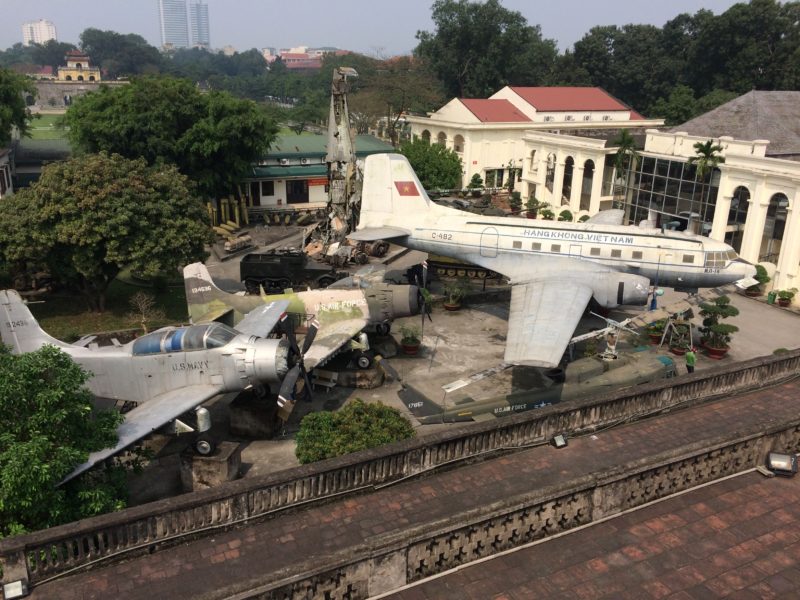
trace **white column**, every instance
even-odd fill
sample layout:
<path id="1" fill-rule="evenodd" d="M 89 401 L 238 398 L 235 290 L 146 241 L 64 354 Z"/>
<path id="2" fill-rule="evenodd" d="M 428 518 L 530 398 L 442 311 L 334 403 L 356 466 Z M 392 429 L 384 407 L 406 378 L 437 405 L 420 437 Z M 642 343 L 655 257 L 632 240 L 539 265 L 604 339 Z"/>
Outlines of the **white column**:
<path id="1" fill-rule="evenodd" d="M 794 197 L 789 205 L 783 238 L 781 246 L 781 252 L 778 259 L 774 285 L 776 289 L 800 288 L 800 190 L 796 190 Z"/>
<path id="2" fill-rule="evenodd" d="M 727 228 L 731 204 L 733 196 L 727 196 L 719 195 L 716 202 L 710 238 L 720 241 L 724 241 L 725 233 Z"/>
<path id="3" fill-rule="evenodd" d="M 602 193 L 602 185 L 604 177 L 605 163 L 605 158 L 601 155 L 602 161 L 595 160 L 594 162 L 595 166 L 594 171 L 589 210 L 590 214 L 596 214 L 600 209 L 600 200 Z"/>
<path id="4" fill-rule="evenodd" d="M 740 255 L 745 259 L 754 263 L 758 262 L 759 255 L 769 201 L 765 188 L 765 183 L 762 178 L 756 185 L 752 195 L 750 199 Z"/>
<path id="5" fill-rule="evenodd" d="M 553 195 L 551 203 L 557 215 L 559 211 L 556 208 L 560 207 L 563 190 L 563 179 L 565 167 L 564 162 L 557 160 L 554 173 L 553 190 Z"/>
<path id="6" fill-rule="evenodd" d="M 584 166 L 573 165 L 572 185 L 571 189 L 569 207 L 574 216 L 580 209 L 580 200 L 582 192 L 584 170 Z"/>

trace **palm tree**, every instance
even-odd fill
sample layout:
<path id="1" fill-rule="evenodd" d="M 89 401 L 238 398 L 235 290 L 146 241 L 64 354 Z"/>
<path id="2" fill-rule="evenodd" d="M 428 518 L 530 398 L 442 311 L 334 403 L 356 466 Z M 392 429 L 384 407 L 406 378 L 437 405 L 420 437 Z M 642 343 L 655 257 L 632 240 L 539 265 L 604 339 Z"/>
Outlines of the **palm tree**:
<path id="1" fill-rule="evenodd" d="M 701 201 L 705 198 L 707 184 L 706 179 L 718 165 L 724 162 L 725 158 L 718 153 L 724 149 L 710 139 L 705 142 L 698 142 L 694 144 L 695 155 L 689 158 L 688 163 L 695 166 L 696 170 L 696 178 L 701 181 Z"/>
<path id="2" fill-rule="evenodd" d="M 639 156 L 636 150 L 635 140 L 628 130 L 623 129 L 616 138 L 612 141 L 612 145 L 617 147 L 614 165 L 618 178 L 623 177 L 625 188 L 624 196 L 627 196 L 627 191 L 629 184 L 631 171 Z"/>

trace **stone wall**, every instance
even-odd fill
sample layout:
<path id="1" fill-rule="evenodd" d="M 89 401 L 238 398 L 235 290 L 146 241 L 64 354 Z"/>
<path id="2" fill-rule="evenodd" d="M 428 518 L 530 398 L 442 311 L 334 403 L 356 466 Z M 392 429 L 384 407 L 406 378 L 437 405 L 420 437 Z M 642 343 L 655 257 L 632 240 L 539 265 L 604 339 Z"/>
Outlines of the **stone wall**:
<path id="1" fill-rule="evenodd" d="M 91 562 L 129 556 L 130 552 L 156 551 L 161 544 L 169 544 L 201 530 L 225 527 L 250 519 L 260 518 L 295 505 L 368 490 L 374 486 L 425 472 L 446 464 L 495 451 L 505 451 L 549 440 L 555 433 L 579 433 L 784 381 L 800 373 L 800 349 L 780 356 L 766 357 L 688 376 L 516 415 L 490 422 L 473 423 L 440 433 L 252 479 L 241 480 L 213 489 L 164 500 L 34 533 L 0 540 L 0 562 L 4 569 L 4 581 L 27 579 L 31 584 Z M 571 528 L 726 475 L 740 472 L 760 464 L 767 448 L 800 449 L 800 415 L 797 422 L 779 425 L 771 432 L 743 432 L 738 440 L 722 440 L 687 450 L 684 456 L 653 457 L 646 465 L 637 464 L 618 471 L 606 481 L 566 481 L 556 489 L 540 490 L 535 498 L 511 498 L 469 523 L 434 531 L 426 527 L 423 531 L 410 530 L 400 545 L 395 539 L 383 554 L 377 550 L 369 559 L 325 563 L 298 567 L 295 578 L 274 584 L 273 589 L 304 584 L 335 570 L 337 584 L 352 585 L 360 589 L 371 580 L 369 594 L 375 594 L 383 581 L 404 579 L 412 581 L 494 551 Z M 348 583 L 344 572 L 369 573 Z M 378 568 L 386 572 L 385 578 L 374 576 Z"/>
<path id="2" fill-rule="evenodd" d="M 125 85 L 128 83 L 123 81 L 102 82 L 52 81 L 43 80 L 34 82 L 38 93 L 34 105 L 43 109 L 66 109 L 74 99 L 89 92 L 98 90 L 100 86 L 114 86 Z"/>

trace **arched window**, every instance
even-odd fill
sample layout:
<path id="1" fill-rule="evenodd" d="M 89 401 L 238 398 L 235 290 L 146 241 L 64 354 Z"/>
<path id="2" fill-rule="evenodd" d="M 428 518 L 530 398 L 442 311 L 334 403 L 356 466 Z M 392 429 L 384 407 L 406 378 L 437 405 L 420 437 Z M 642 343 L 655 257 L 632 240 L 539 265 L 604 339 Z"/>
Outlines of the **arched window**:
<path id="1" fill-rule="evenodd" d="M 444 132 L 440 132 L 437 136 L 437 144 L 438 144 L 442 146 L 446 146 L 447 138 L 446 134 Z"/>
<path id="2" fill-rule="evenodd" d="M 80 74 L 77 78 L 78 81 L 84 81 L 84 77 L 81 75 Z"/>
<path id="3" fill-rule="evenodd" d="M 422 140 L 429 144 L 431 139 L 431 135 L 430 131 L 426 130 L 422 130 L 421 136 Z"/>
<path id="4" fill-rule="evenodd" d="M 590 210 L 591 195 L 592 191 L 594 172 L 594 162 L 591 160 L 586 160 L 584 164 L 583 178 L 581 191 L 580 204 L 580 210 Z"/>
<path id="5" fill-rule="evenodd" d="M 89 76 L 89 81 L 95 81 L 95 77 L 92 75 Z"/>
<path id="6" fill-rule="evenodd" d="M 560 204 L 562 205 L 569 204 L 571 192 L 573 172 L 574 160 L 571 156 L 568 156 L 565 161 L 565 165 L 562 183 L 562 196 Z"/>
<path id="7" fill-rule="evenodd" d="M 745 186 L 740 186 L 735 189 L 732 197 L 725 237 L 725 242 L 731 246 L 738 252 L 740 252 L 749 207 L 750 191 Z"/>
<path id="8" fill-rule="evenodd" d="M 70 75 L 66 75 L 65 80 L 68 81 L 72 81 L 72 76 Z"/>
<path id="9" fill-rule="evenodd" d="M 556 156 L 553 152 L 547 155 L 547 170 L 545 180 L 545 187 L 552 193 L 553 191 L 554 177 L 556 161 Z"/>
<path id="10" fill-rule="evenodd" d="M 782 193 L 777 193 L 771 197 L 767 212 L 759 253 L 759 262 L 769 262 L 777 264 L 781 249 L 786 221 L 788 205 L 789 204 L 787 196 Z"/>
<path id="11" fill-rule="evenodd" d="M 456 135 L 454 138 L 454 151 L 461 154 L 464 150 L 464 138 L 460 135 Z"/>

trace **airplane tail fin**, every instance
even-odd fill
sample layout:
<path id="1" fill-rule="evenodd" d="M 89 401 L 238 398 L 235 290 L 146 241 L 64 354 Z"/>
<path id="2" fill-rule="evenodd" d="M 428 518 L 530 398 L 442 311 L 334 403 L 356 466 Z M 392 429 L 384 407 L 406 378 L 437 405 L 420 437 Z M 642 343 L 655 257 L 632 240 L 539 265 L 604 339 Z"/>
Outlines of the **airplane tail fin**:
<path id="1" fill-rule="evenodd" d="M 1 290 L 0 295 L 0 317 L 2 321 L 0 325 L 0 332 L 3 344 L 11 347 L 12 351 L 17 354 L 34 351 L 46 344 L 53 345 L 62 348 L 69 345 L 49 335 L 41 328 L 17 291 L 13 290 Z"/>
<path id="2" fill-rule="evenodd" d="M 206 266 L 201 261 L 185 266 L 183 270 L 186 298 L 190 316 L 193 322 L 201 322 L 208 314 L 210 304 L 215 300 L 223 300 L 229 295 L 215 285 Z"/>
<path id="3" fill-rule="evenodd" d="M 367 157 L 365 163 L 360 216 L 358 229 L 390 225 L 407 227 L 408 222 L 416 216 L 432 212 L 445 212 L 449 210 L 432 202 L 425 191 L 416 174 L 405 156 L 398 154 L 375 154 Z"/>
<path id="4" fill-rule="evenodd" d="M 416 419 L 422 424 L 441 422 L 443 411 L 442 407 L 431 400 L 417 389 L 410 385 L 404 385 L 402 390 L 397 393 L 403 403 Z"/>

